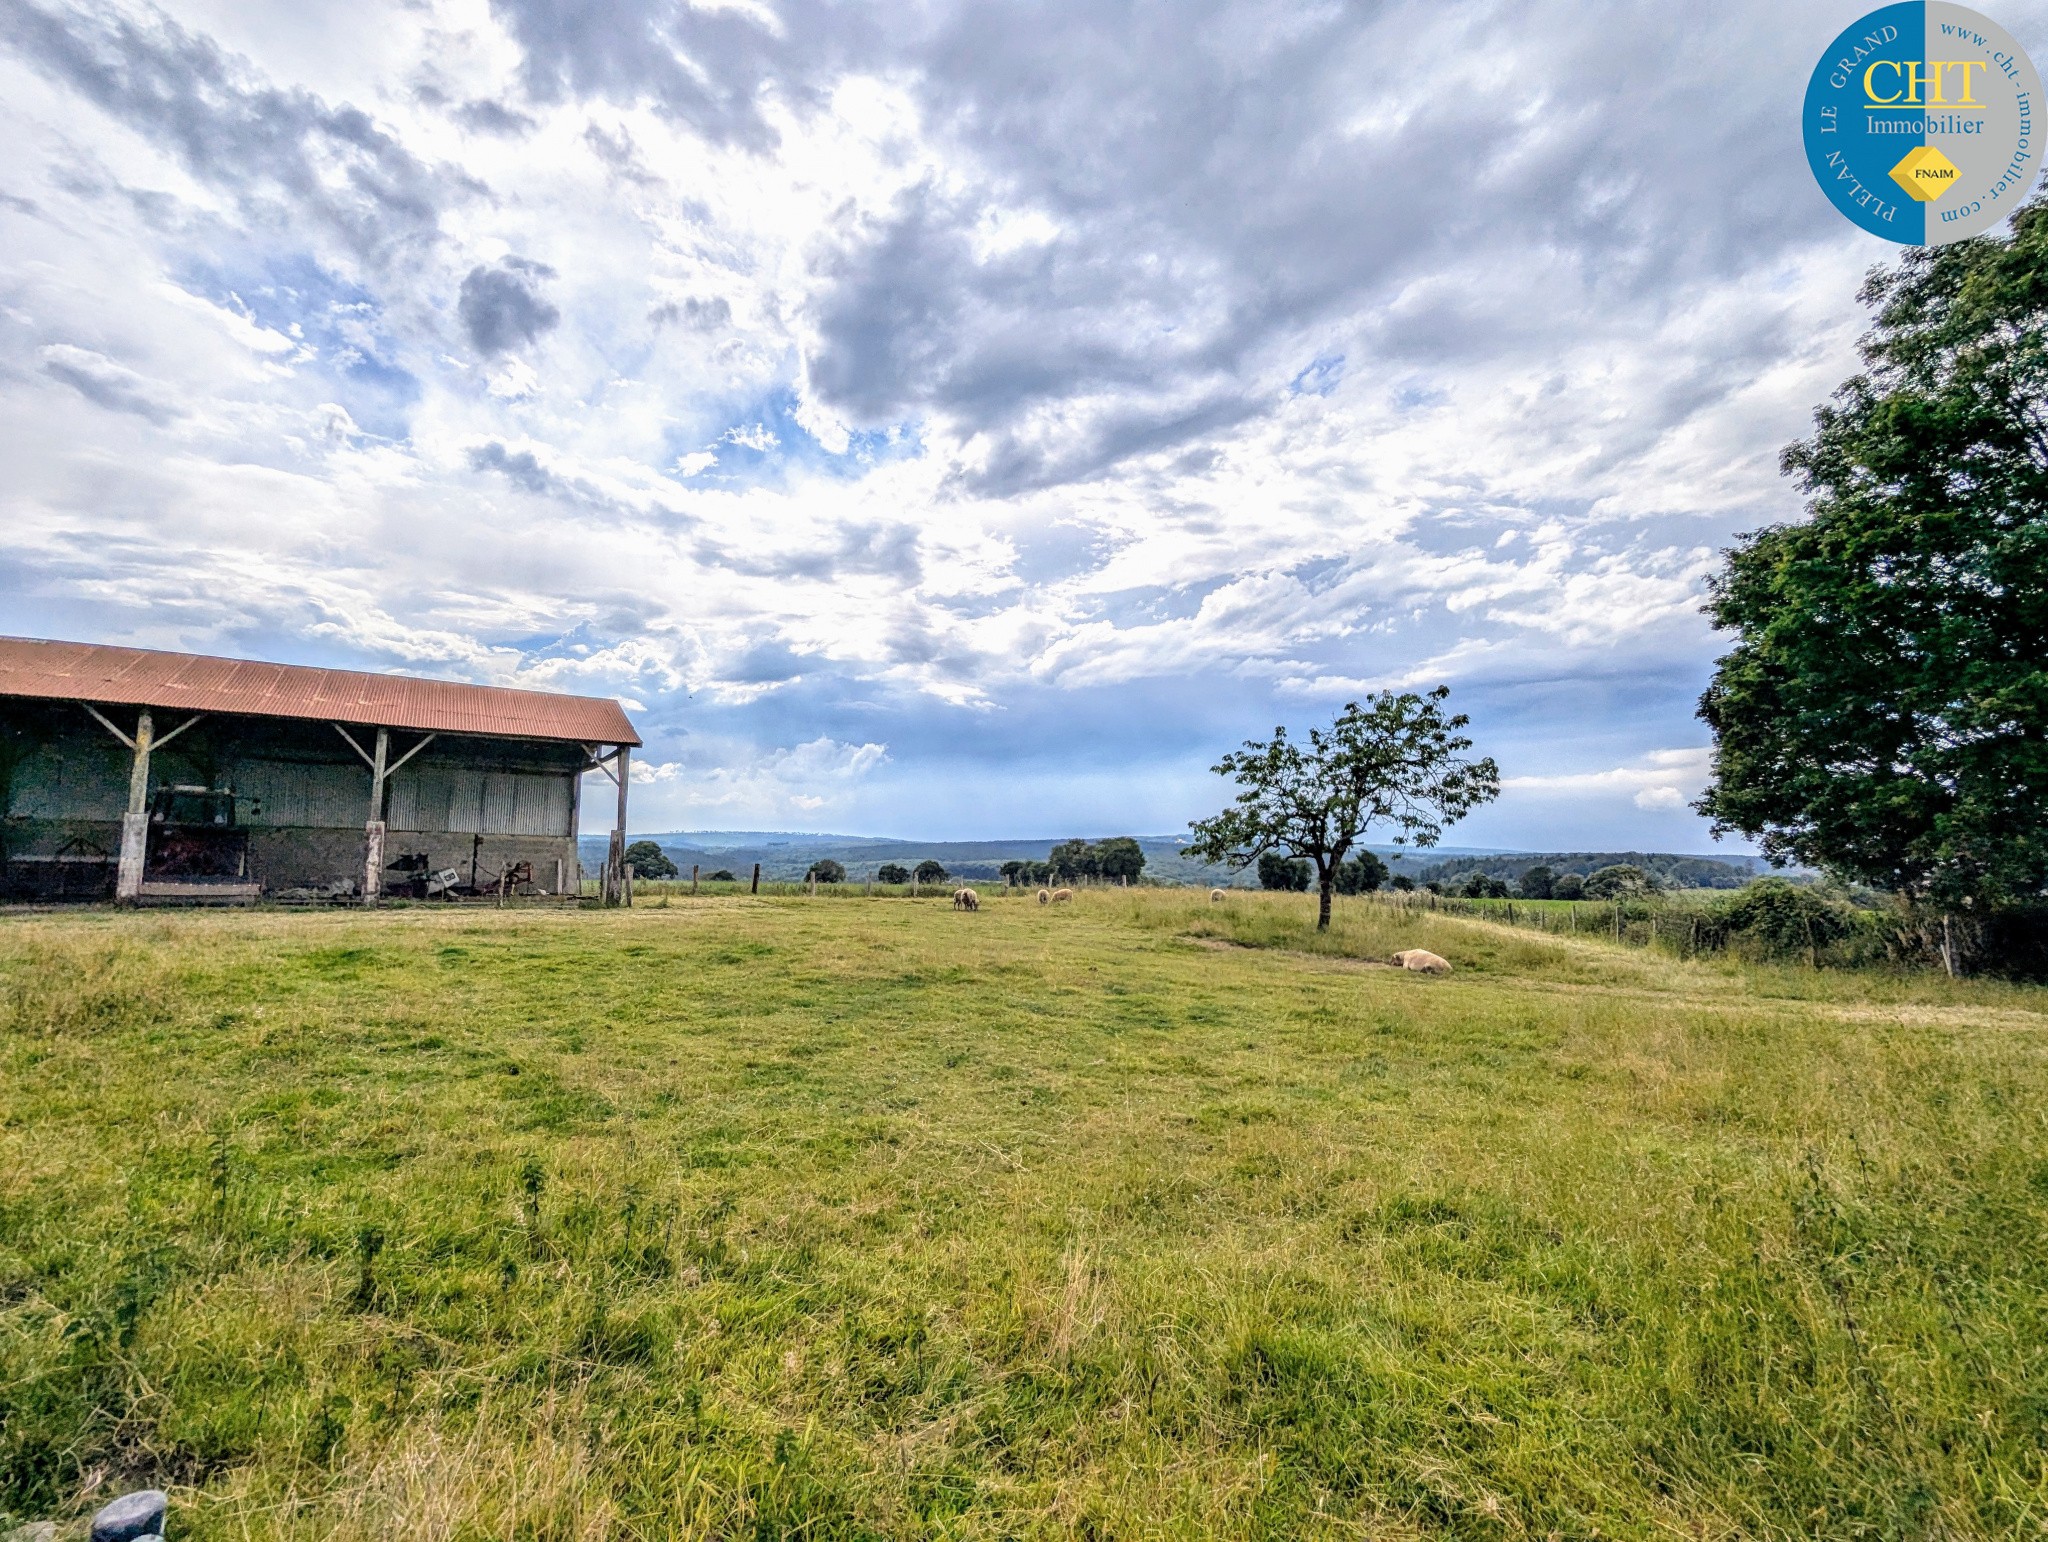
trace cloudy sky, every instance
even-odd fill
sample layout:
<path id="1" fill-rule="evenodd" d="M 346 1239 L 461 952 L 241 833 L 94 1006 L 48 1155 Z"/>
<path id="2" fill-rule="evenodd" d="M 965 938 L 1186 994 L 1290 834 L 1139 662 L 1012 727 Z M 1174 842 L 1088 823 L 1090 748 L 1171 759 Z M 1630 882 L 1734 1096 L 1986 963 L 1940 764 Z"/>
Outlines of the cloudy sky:
<path id="1" fill-rule="evenodd" d="M 647 736 L 641 828 L 800 828 L 935 837 L 1171 831 L 1223 801 L 1207 765 L 1244 735 L 1311 722 L 1368 689 L 1447 684 L 1508 779 L 1504 798 L 1450 837 L 1462 845 L 1711 849 L 1695 815 L 1707 737 L 1691 713 L 1717 648 L 1696 607 L 1730 536 L 1797 511 L 1775 456 L 1853 365 L 1859 275 L 1890 250 L 1831 211 L 1804 166 L 1796 115 L 1813 60 L 1864 5 L 1748 0 L 1718 6 L 859 0 L 191 0 L 169 7 L 0 2 L 0 632 L 221 652 L 622 696 Z M 1997 9 L 2038 57 L 2048 45 L 2048 0 Z"/>

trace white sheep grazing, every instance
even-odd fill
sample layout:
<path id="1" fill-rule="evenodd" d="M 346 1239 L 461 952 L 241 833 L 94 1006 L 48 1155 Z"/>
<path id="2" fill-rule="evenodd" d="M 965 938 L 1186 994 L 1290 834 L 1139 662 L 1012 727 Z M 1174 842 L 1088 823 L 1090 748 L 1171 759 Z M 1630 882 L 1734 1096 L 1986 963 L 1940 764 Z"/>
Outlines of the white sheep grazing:
<path id="1" fill-rule="evenodd" d="M 1051 892 L 1047 889 L 1042 888 L 1038 891 L 1037 902 L 1042 905 L 1049 904 L 1052 898 Z"/>
<path id="2" fill-rule="evenodd" d="M 1449 962 L 1440 956 L 1423 949 L 1411 949 L 1393 953 L 1391 960 L 1393 964 L 1410 971 L 1431 974 L 1447 974 L 1453 971 Z"/>
<path id="3" fill-rule="evenodd" d="M 963 887 L 955 892 L 952 903 L 955 910 L 978 911 L 979 903 L 978 893 L 973 889 Z"/>
<path id="4" fill-rule="evenodd" d="M 1074 891 L 1070 888 L 1062 888 L 1052 891 L 1050 897 L 1050 903 L 1062 903 L 1071 902 L 1074 898 Z"/>
<path id="5" fill-rule="evenodd" d="M 1219 887 L 1211 889 L 1209 896 L 1211 903 L 1223 901 L 1226 897 L 1225 890 Z"/>

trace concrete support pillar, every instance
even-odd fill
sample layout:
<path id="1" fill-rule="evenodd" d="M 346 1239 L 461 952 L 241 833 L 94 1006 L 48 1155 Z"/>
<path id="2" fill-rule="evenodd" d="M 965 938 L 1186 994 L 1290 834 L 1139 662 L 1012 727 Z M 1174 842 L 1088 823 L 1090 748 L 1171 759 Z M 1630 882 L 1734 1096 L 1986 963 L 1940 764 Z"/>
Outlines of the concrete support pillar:
<path id="1" fill-rule="evenodd" d="M 614 902 L 629 907 L 632 903 L 630 876 L 626 869 L 625 856 L 629 788 L 630 784 L 630 749 L 622 744 L 618 750 L 616 765 L 618 788 L 617 822 L 612 841 L 617 888 Z"/>
<path id="2" fill-rule="evenodd" d="M 381 727 L 377 730 L 372 767 L 372 787 L 366 831 L 365 872 L 363 886 L 363 904 L 374 907 L 381 897 L 385 836 L 385 795 L 389 749 L 389 730 Z"/>
<path id="3" fill-rule="evenodd" d="M 148 794 L 151 753 L 154 741 L 152 713 L 144 708 L 139 715 L 134 745 L 128 803 L 121 825 L 121 843 L 117 869 L 116 898 L 118 903 L 132 904 L 139 900 L 144 876 L 148 826 Z"/>
<path id="4" fill-rule="evenodd" d="M 118 903 L 133 904 L 139 899 L 143 879 L 147 837 L 147 812 L 124 815 L 121 822 L 121 840 L 117 871 L 116 898 Z"/>
<path id="5" fill-rule="evenodd" d="M 366 847 L 363 891 L 365 905 L 376 905 L 381 895 L 381 876 L 384 869 L 385 857 L 386 822 L 380 819 L 366 822 Z"/>

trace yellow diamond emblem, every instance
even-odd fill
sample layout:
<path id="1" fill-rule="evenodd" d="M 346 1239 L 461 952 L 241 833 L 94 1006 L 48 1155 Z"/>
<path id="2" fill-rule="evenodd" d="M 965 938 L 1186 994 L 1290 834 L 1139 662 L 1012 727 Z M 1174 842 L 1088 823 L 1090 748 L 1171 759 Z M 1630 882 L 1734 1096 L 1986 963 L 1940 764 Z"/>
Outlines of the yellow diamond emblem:
<path id="1" fill-rule="evenodd" d="M 1938 199 L 1954 186 L 1959 176 L 1958 169 L 1940 150 L 1930 145 L 1922 145 L 1910 151 L 1892 168 L 1890 175 L 1913 198 L 1924 203 Z"/>

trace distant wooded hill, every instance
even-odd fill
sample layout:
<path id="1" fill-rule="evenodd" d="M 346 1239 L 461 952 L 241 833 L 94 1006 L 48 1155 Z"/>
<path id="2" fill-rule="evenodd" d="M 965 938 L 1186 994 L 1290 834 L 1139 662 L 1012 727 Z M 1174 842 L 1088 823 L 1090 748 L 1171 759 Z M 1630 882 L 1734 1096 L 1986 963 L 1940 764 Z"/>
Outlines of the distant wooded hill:
<path id="1" fill-rule="evenodd" d="M 922 860 L 938 860 L 953 877 L 977 881 L 1000 881 L 1000 864 L 1009 861 L 1045 861 L 1053 846 L 1070 837 L 1001 839 L 982 841 L 918 841 L 838 835 L 771 832 L 667 832 L 633 837 L 655 841 L 686 876 L 693 863 L 707 873 L 725 868 L 744 878 L 759 861 L 764 880 L 800 881 L 814 863 L 827 858 L 841 863 L 854 883 L 870 877 L 885 862 L 913 868 Z M 1136 837 L 1145 855 L 1144 879 L 1169 884 L 1256 884 L 1256 877 L 1189 862 L 1181 855 L 1182 837 Z M 585 836 L 579 844 L 585 868 L 594 871 L 604 860 L 606 838 Z"/>
<path id="2" fill-rule="evenodd" d="M 1618 864 L 1632 864 L 1655 876 L 1667 888 L 1737 889 L 1768 868 L 1761 859 L 1744 855 L 1715 858 L 1694 855 L 1632 852 L 1515 853 L 1449 857 L 1429 864 L 1416 873 L 1418 881 L 1451 883 L 1476 871 L 1511 883 L 1532 866 L 1548 866 L 1558 877 L 1570 872 L 1585 876 L 1601 868 Z"/>
<path id="3" fill-rule="evenodd" d="M 953 877 L 974 881 L 1000 881 L 1000 864 L 1012 860 L 1043 861 L 1063 837 L 951 842 L 767 831 L 696 831 L 633 836 L 655 841 L 686 876 L 694 863 L 707 873 L 725 868 L 745 879 L 757 861 L 767 881 L 800 881 L 814 863 L 827 858 L 841 863 L 854 883 L 870 877 L 885 862 L 911 867 L 926 859 L 938 860 Z M 1759 859 L 1740 856 L 1721 858 L 1639 852 L 1517 853 L 1453 847 L 1419 854 L 1374 844 L 1392 870 L 1421 882 L 1458 877 L 1478 869 L 1511 882 L 1530 866 L 1544 863 L 1558 873 L 1586 873 L 1616 863 L 1634 863 L 1672 886 L 1737 888 L 1763 869 Z M 1144 880 L 1172 885 L 1257 887 L 1256 874 L 1188 861 L 1183 852 L 1184 836 L 1138 836 L 1146 860 Z M 606 838 L 584 836 L 579 845 L 585 869 L 594 872 L 604 860 Z"/>

